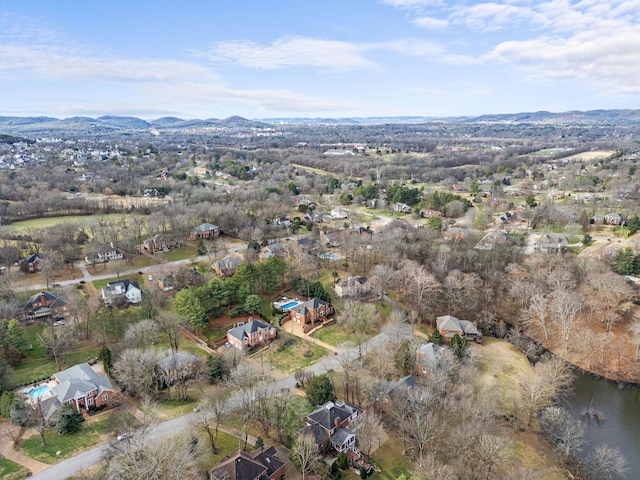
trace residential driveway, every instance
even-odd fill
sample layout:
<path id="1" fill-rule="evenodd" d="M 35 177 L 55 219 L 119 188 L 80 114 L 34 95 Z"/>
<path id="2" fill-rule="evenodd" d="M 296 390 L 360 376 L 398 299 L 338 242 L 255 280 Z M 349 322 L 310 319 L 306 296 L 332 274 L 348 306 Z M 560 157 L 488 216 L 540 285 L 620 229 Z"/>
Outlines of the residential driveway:
<path id="1" fill-rule="evenodd" d="M 34 473 L 40 472 L 50 467 L 50 465 L 40 462 L 24 455 L 13 448 L 13 441 L 8 434 L 8 430 L 13 427 L 8 421 L 2 421 L 0 424 L 0 455 L 12 461 L 25 467 Z"/>

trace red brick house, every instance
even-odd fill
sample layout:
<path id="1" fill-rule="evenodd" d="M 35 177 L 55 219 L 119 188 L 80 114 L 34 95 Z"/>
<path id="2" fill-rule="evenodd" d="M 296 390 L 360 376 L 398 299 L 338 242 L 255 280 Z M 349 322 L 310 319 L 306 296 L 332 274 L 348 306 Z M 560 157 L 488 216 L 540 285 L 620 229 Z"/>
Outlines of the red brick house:
<path id="1" fill-rule="evenodd" d="M 25 273 L 36 273 L 41 271 L 42 267 L 41 263 L 42 257 L 39 253 L 35 253 L 23 259 L 19 260 L 18 265 L 21 271 Z"/>
<path id="2" fill-rule="evenodd" d="M 22 316 L 24 320 L 32 320 L 40 318 L 45 319 L 62 316 L 68 316 L 69 312 L 69 302 L 66 296 L 60 295 L 54 292 L 47 291 L 43 291 L 32 296 L 28 301 L 21 305 Z"/>
<path id="3" fill-rule="evenodd" d="M 257 449 L 250 454 L 242 450 L 238 451 L 233 455 L 224 460 L 217 466 L 209 472 L 209 478 L 217 480 L 280 480 L 284 475 L 285 463 L 277 457 L 276 448 L 272 447 Z"/>
<path id="4" fill-rule="evenodd" d="M 456 335 L 464 337 L 468 340 L 473 340 L 479 343 L 482 343 L 482 335 L 474 323 L 466 320 L 462 320 L 450 315 L 437 317 L 436 322 L 439 333 L 449 342 Z"/>
<path id="5" fill-rule="evenodd" d="M 190 234 L 190 240 L 196 240 L 200 239 L 207 240 L 213 239 L 219 237 L 220 233 L 220 228 L 216 225 L 209 223 L 204 223 L 199 225 L 192 230 Z"/>
<path id="6" fill-rule="evenodd" d="M 292 320 L 302 325 L 312 324 L 316 322 L 325 321 L 328 317 L 334 313 L 334 308 L 330 303 L 318 298 L 313 298 L 313 299 L 295 306 L 289 310 Z"/>
<path id="7" fill-rule="evenodd" d="M 45 418 L 49 420 L 64 403 L 72 404 L 79 412 L 86 412 L 104 407 L 109 405 L 115 394 L 115 390 L 106 374 L 99 374 L 87 363 L 80 363 L 53 375 L 54 385 L 46 387 L 42 386 L 38 387 L 38 394 L 34 396 L 33 391 L 25 392 L 31 402 L 39 401 Z"/>
<path id="8" fill-rule="evenodd" d="M 248 322 L 237 326 L 227 331 L 227 341 L 233 346 L 241 350 L 245 348 L 251 348 L 260 345 L 264 345 L 269 341 L 277 338 L 277 330 L 271 325 L 261 320 L 250 318 Z"/>
<path id="9" fill-rule="evenodd" d="M 327 402 L 327 403 L 318 407 L 315 411 L 308 415 L 306 419 L 306 425 L 301 431 L 302 434 L 312 435 L 319 451 L 326 451 L 330 445 L 337 451 L 342 452 L 352 450 L 357 452 L 356 445 L 357 440 L 356 434 L 348 427 L 363 411 L 357 407 L 343 401 Z"/>

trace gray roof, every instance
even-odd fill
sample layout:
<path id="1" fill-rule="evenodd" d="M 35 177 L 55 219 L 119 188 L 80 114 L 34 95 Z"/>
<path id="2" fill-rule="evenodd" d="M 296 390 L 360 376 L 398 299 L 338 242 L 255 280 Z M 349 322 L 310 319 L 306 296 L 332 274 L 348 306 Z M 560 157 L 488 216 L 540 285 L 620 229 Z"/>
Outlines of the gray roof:
<path id="1" fill-rule="evenodd" d="M 220 228 L 219 227 L 210 223 L 204 223 L 194 228 L 193 232 L 201 232 L 206 231 L 217 230 Z"/>
<path id="2" fill-rule="evenodd" d="M 331 438 L 331 443 L 335 445 L 340 446 L 344 445 L 349 439 L 351 437 L 355 435 L 353 431 L 347 427 L 338 428 L 334 433 Z"/>
<path id="3" fill-rule="evenodd" d="M 216 263 L 220 269 L 224 271 L 227 270 L 234 270 L 242 264 L 242 260 L 234 256 L 228 255 L 216 262 Z"/>
<path id="4" fill-rule="evenodd" d="M 157 363 L 162 369 L 163 371 L 167 372 L 171 371 L 180 366 L 192 364 L 197 362 L 197 357 L 188 352 L 184 351 L 179 351 L 164 358 Z"/>
<path id="5" fill-rule="evenodd" d="M 72 399 L 76 399 L 84 396 L 90 392 L 96 389 L 96 395 L 100 395 L 103 391 L 115 391 L 107 375 L 103 374 L 99 374 L 86 363 L 81 363 L 60 372 L 55 373 L 54 377 L 59 384 L 51 388 L 52 391 L 59 401 L 63 403 Z"/>
<path id="6" fill-rule="evenodd" d="M 315 297 L 290 309 L 291 310 L 303 315 L 306 314 L 307 309 L 310 310 L 315 310 L 322 306 L 328 306 L 331 304 L 327 302 Z"/>
<path id="7" fill-rule="evenodd" d="M 232 329 L 228 330 L 228 334 L 229 334 L 242 341 L 244 337 L 250 334 L 255 333 L 260 329 L 268 329 L 273 327 L 269 324 L 261 320 L 256 319 L 252 319 L 243 325 L 241 325 Z"/>
<path id="8" fill-rule="evenodd" d="M 310 423 L 317 423 L 327 430 L 330 431 L 335 428 L 335 420 L 343 421 L 355 413 L 361 413 L 362 411 L 358 408 L 345 402 L 328 402 L 325 404 L 320 406 L 313 412 L 307 416 L 307 421 Z"/>

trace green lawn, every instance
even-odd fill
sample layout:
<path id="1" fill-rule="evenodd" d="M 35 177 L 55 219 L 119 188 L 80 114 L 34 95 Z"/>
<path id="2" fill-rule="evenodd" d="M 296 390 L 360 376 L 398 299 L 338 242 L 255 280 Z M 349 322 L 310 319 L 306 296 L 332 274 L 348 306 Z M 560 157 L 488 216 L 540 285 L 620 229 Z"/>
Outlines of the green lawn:
<path id="1" fill-rule="evenodd" d="M 99 292 L 102 288 L 106 287 L 108 283 L 117 281 L 121 280 L 130 279 L 129 276 L 123 276 L 119 277 L 115 276 L 115 277 L 93 281 L 92 283 L 97 291 Z M 144 287 L 144 276 L 135 274 L 133 275 L 138 277 L 133 281 L 136 281 L 141 289 Z"/>
<path id="2" fill-rule="evenodd" d="M 12 461 L 0 456 L 0 479 L 7 480 L 15 480 L 24 478 L 28 470 L 24 467 Z"/>
<path id="3" fill-rule="evenodd" d="M 394 480 L 403 474 L 407 475 L 413 467 L 410 457 L 402 455 L 403 449 L 403 442 L 399 439 L 391 437 L 371 455 L 373 464 L 382 471 L 374 474 L 369 478 L 376 480 Z"/>
<path id="4" fill-rule="evenodd" d="M 317 345 L 308 343 L 300 339 L 280 331 L 278 334 L 279 338 L 264 354 L 264 363 L 270 363 L 273 368 L 286 373 L 291 373 L 303 368 L 310 366 L 329 353 L 327 350 Z M 284 345 L 285 340 L 293 338 L 295 342 L 289 345 Z M 313 355 L 306 357 L 305 353 L 310 350 Z M 259 356 L 255 358 L 259 359 Z"/>
<path id="5" fill-rule="evenodd" d="M 45 228 L 57 225 L 61 223 L 92 223 L 100 219 L 109 219 L 114 221 L 118 221 L 124 218 L 132 217 L 128 214 L 98 214 L 94 215 L 64 216 L 34 219 L 15 222 L 9 225 L 0 227 L 0 230 L 12 231 L 14 232 L 17 230 L 22 232 L 30 228 Z"/>
<path id="6" fill-rule="evenodd" d="M 336 347 L 347 342 L 352 341 L 352 336 L 343 328 L 339 324 L 335 324 L 330 326 L 322 328 L 313 334 L 313 337 L 319 340 L 332 346 Z"/>
<path id="7" fill-rule="evenodd" d="M 100 414 L 100 418 L 94 418 L 86 421 L 78 432 L 70 435 L 60 435 L 54 430 L 48 430 L 44 433 L 47 445 L 43 446 L 39 435 L 27 439 L 19 449 L 23 453 L 28 456 L 44 463 L 52 464 L 69 457 L 80 451 L 87 449 L 100 443 L 104 438 L 105 430 L 108 420 L 108 416 L 111 412 Z M 59 456 L 55 455 L 58 451 L 62 452 Z"/>
<path id="8" fill-rule="evenodd" d="M 18 386 L 23 385 L 47 378 L 58 371 L 54 360 L 45 356 L 24 361 L 14 368 L 13 373 L 13 385 Z M 60 363 L 60 370 L 65 369 L 76 364 L 86 362 L 90 358 L 98 356 L 100 348 L 88 348 L 69 353 Z"/>
<path id="9" fill-rule="evenodd" d="M 185 259 L 193 257 L 197 255 L 197 251 L 196 246 L 188 244 L 184 244 L 181 248 L 174 249 L 168 252 L 161 252 L 156 254 L 155 257 L 162 258 L 166 259 L 167 262 L 171 262 Z"/>

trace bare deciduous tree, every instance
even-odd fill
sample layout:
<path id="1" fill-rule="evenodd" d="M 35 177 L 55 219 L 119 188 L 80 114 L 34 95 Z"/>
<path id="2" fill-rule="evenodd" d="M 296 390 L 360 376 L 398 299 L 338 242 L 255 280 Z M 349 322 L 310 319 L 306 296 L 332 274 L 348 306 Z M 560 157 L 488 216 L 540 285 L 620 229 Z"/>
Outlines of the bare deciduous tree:
<path id="1" fill-rule="evenodd" d="M 38 336 L 38 341 L 47 351 L 50 356 L 55 360 L 57 369 L 60 370 L 60 361 L 66 354 L 71 346 L 72 338 L 72 333 L 70 329 L 66 327 L 45 327 Z"/>
<path id="2" fill-rule="evenodd" d="M 352 427 L 358 437 L 359 448 L 367 457 L 383 443 L 386 437 L 383 424 L 381 419 L 374 411 L 365 411 L 362 415 L 358 416 L 353 423 Z"/>

